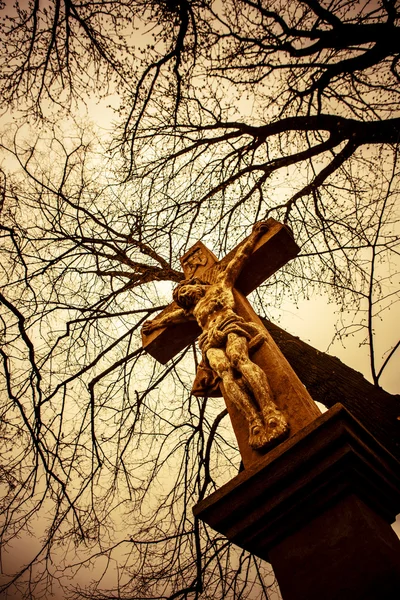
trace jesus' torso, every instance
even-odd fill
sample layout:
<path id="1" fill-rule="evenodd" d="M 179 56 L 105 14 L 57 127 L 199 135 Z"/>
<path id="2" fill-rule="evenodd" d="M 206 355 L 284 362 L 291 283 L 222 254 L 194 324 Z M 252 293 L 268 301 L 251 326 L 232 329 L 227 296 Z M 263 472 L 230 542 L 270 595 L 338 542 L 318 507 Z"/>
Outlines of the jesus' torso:
<path id="1" fill-rule="evenodd" d="M 193 314 L 203 331 L 207 331 L 218 327 L 219 322 L 226 318 L 228 314 L 235 314 L 235 301 L 231 288 L 221 283 L 216 283 L 205 287 L 206 291 L 203 297 L 202 296 L 193 309 Z"/>

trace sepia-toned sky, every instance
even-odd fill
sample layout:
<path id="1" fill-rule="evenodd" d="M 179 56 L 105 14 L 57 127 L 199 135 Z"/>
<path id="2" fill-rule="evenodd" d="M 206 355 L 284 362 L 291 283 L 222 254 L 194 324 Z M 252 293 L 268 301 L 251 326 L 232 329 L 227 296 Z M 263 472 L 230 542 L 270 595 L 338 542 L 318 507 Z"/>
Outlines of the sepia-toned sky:
<path id="1" fill-rule="evenodd" d="M 343 339 L 335 339 L 335 327 L 337 327 L 339 307 L 323 294 L 296 302 L 285 300 L 280 307 L 269 306 L 265 316 L 275 321 L 284 329 L 323 352 L 336 356 L 344 363 L 364 374 L 367 379 L 371 382 L 368 347 L 363 344 L 364 332 L 358 330 L 357 323 L 352 321 L 353 314 L 341 314 L 344 326 L 348 328 L 348 335 Z M 99 102 L 92 98 L 88 98 L 86 105 L 81 107 L 81 118 L 88 116 L 105 134 L 113 128 L 114 112 L 108 105 L 118 107 L 119 97 L 112 94 Z M 21 532 L 19 539 L 14 542 L 11 552 L 5 557 L 3 566 L 5 571 L 17 561 L 19 565 L 33 555 L 38 546 L 34 538 Z M 375 328 L 376 352 L 382 362 L 386 353 L 397 341 L 399 336 L 399 325 L 395 328 L 377 319 Z M 382 377 L 381 384 L 384 389 L 393 394 L 400 394 L 400 349 L 392 358 Z M 108 566 L 100 560 L 96 565 L 96 569 L 84 568 L 78 574 L 72 584 L 86 585 L 91 579 L 98 580 L 102 575 L 102 570 Z M 42 510 L 40 517 L 34 525 L 35 534 L 38 538 L 47 524 L 46 517 Z M 392 315 L 391 323 L 400 323 L 400 305 L 396 304 L 391 307 Z M 103 587 L 112 586 L 115 582 L 113 571 L 109 569 L 102 582 Z M 55 585 L 52 596 L 46 596 L 55 600 L 61 600 L 65 597 Z M 13 600 L 19 600 L 20 596 L 18 591 L 10 590 L 6 598 Z M 11 115 L 2 115 L 0 124 L 8 123 Z M 393 527 L 400 537 L 400 519 Z M 126 523 L 116 523 L 116 528 L 122 532 Z M 74 561 L 74 552 L 71 547 L 70 559 Z M 160 282 L 160 289 L 163 293 L 163 284 Z M 124 560 L 123 550 L 120 561 Z M 398 269 L 400 273 L 400 256 Z"/>

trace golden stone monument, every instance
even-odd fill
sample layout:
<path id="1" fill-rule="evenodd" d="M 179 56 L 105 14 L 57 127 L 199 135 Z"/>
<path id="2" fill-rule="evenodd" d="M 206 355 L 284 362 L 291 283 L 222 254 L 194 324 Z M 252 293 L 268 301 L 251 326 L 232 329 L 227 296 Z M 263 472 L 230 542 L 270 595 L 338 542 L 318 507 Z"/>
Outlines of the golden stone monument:
<path id="1" fill-rule="evenodd" d="M 257 316 L 244 296 L 297 254 L 299 250 L 288 228 L 270 218 L 267 222 L 256 223 L 250 236 L 220 261 L 199 241 L 181 259 L 185 278 L 173 292 L 174 303 L 154 319 L 145 323 L 142 331 L 144 348 L 161 362 L 166 362 L 178 351 L 197 337 L 202 356 L 192 391 L 197 396 L 223 395 L 230 414 L 245 467 L 257 460 L 262 453 L 309 423 L 320 414 L 318 409 Z"/>
<path id="2" fill-rule="evenodd" d="M 252 233 L 237 251 L 223 270 L 215 272 L 211 283 L 198 278 L 185 279 L 175 288 L 173 296 L 179 308 L 144 324 L 143 331 L 149 333 L 170 324 L 178 324 L 194 318 L 202 330 L 198 341 L 203 357 L 203 366 L 211 370 L 222 383 L 227 397 L 243 414 L 247 420 L 249 428 L 249 445 L 254 449 L 261 449 L 286 436 L 289 430 L 288 422 L 273 401 L 273 395 L 266 375 L 262 369 L 250 359 L 249 352 L 266 342 L 265 329 L 257 323 L 248 322 L 236 312 L 233 290 L 237 279 L 241 271 L 263 233 L 268 230 L 268 224 L 260 222 L 255 225 Z M 204 266 L 208 260 L 200 248 L 196 248 L 184 261 L 192 275 L 198 265 Z M 205 385 L 204 394 L 208 393 Z"/>

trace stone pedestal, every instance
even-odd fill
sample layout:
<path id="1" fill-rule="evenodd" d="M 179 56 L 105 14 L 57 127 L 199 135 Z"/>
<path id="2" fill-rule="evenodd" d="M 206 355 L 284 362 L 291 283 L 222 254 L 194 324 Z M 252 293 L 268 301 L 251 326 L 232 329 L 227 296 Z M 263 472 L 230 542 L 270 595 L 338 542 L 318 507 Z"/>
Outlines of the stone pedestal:
<path id="1" fill-rule="evenodd" d="M 235 544 L 272 563 L 284 600 L 393 600 L 400 597 L 400 542 L 390 526 L 400 509 L 400 464 L 338 403 L 331 409 L 196 506 L 193 513 Z"/>

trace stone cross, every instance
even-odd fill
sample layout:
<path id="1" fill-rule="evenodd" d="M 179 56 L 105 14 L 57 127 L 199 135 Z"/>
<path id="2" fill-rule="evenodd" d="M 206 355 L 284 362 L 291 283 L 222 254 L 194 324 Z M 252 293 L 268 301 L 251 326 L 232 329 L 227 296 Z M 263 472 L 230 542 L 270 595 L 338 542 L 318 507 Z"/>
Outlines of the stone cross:
<path id="1" fill-rule="evenodd" d="M 175 301 L 153 320 L 146 323 L 142 329 L 143 348 L 160 362 L 165 363 L 198 337 L 204 357 L 198 369 L 192 392 L 199 396 L 224 396 L 245 468 L 256 462 L 270 448 L 288 436 L 292 436 L 319 416 L 319 410 L 265 328 L 245 297 L 299 252 L 289 229 L 272 218 L 264 223 L 257 224 L 252 234 L 220 261 L 201 242 L 197 242 L 181 259 L 185 279 L 174 292 Z"/>

